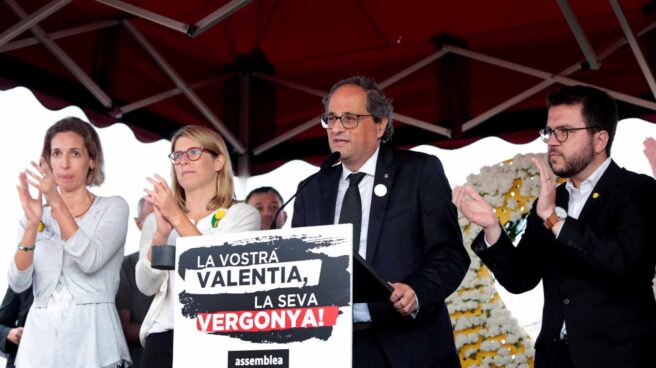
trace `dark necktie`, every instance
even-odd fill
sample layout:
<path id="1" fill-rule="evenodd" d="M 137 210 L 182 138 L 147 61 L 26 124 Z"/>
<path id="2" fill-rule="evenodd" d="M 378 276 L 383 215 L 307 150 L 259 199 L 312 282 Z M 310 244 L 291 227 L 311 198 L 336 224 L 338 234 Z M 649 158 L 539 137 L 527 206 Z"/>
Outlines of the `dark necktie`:
<path id="1" fill-rule="evenodd" d="M 349 182 L 349 186 L 344 196 L 340 213 L 339 222 L 340 224 L 345 223 L 351 223 L 353 226 L 353 243 L 354 251 L 357 253 L 359 249 L 362 212 L 362 208 L 361 199 L 358 187 L 360 181 L 364 178 L 365 174 L 363 173 L 352 173 L 348 176 Z"/>

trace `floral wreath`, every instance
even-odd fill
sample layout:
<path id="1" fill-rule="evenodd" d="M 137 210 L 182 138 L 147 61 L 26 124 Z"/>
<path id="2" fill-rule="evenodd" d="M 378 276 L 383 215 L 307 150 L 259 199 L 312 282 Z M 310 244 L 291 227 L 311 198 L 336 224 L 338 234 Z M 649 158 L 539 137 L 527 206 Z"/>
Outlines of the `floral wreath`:
<path id="1" fill-rule="evenodd" d="M 513 368 L 532 368 L 534 357 L 533 342 L 527 334 L 518 324 L 504 304 L 495 289 L 493 277 L 488 269 L 471 250 L 471 243 L 481 230 L 479 226 L 472 224 L 460 213 L 458 220 L 462 231 L 465 247 L 469 253 L 472 261 L 468 271 L 460 287 L 446 300 L 454 330 L 455 340 L 462 366 L 472 368 L 504 367 Z M 494 208 L 499 221 L 513 241 L 523 232 L 528 214 L 534 201 L 538 197 L 540 190 L 539 173 L 530 159 L 535 157 L 547 165 L 545 154 L 519 154 L 513 158 L 492 166 L 484 166 L 478 175 L 468 175 L 466 185 L 471 185 Z"/>

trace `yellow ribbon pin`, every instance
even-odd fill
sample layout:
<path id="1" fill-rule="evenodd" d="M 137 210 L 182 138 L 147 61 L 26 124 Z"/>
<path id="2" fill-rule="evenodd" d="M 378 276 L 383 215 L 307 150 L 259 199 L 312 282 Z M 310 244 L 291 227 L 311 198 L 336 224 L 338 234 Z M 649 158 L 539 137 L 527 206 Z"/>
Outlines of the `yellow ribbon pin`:
<path id="1" fill-rule="evenodd" d="M 220 221 L 225 215 L 225 211 L 223 209 L 219 209 L 212 217 L 211 222 L 213 228 L 217 228 Z"/>
<path id="2" fill-rule="evenodd" d="M 592 199 L 597 199 L 600 195 L 598 192 L 594 192 L 596 193 L 593 193 L 592 197 L 594 198 Z"/>

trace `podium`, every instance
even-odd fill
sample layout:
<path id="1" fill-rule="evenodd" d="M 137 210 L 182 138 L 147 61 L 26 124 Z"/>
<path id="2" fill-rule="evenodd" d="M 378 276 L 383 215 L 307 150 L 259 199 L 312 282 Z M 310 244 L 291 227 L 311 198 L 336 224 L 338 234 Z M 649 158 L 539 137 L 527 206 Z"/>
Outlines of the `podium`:
<path id="1" fill-rule="evenodd" d="M 393 289 L 388 282 L 383 279 L 359 254 L 353 252 L 353 303 L 383 302 L 388 301 Z M 165 270 L 175 270 L 175 261 L 176 257 L 175 246 L 167 245 L 161 245 L 159 246 L 154 246 L 152 250 L 152 267 L 156 269 Z"/>
<path id="2" fill-rule="evenodd" d="M 390 284 L 380 276 L 376 272 L 359 254 L 353 253 L 353 303 L 388 302 L 393 290 Z"/>
<path id="3" fill-rule="evenodd" d="M 393 289 L 361 256 L 353 253 L 351 224 L 335 225 L 178 238 L 175 246 L 153 246 L 151 265 L 155 268 L 172 271 L 175 288 L 174 322 L 175 326 L 173 364 L 174 368 L 194 366 L 199 368 L 221 366 L 231 368 L 246 365 L 269 367 L 266 362 L 282 367 L 299 368 L 314 365 L 318 361 L 341 367 L 350 367 L 352 360 L 352 307 L 354 303 L 373 302 L 388 302 Z"/>

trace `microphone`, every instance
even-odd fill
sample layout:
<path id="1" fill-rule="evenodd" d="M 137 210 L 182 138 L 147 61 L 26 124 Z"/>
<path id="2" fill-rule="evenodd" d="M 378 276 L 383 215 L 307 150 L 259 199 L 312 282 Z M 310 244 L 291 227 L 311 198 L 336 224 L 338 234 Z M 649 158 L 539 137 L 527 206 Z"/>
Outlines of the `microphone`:
<path id="1" fill-rule="evenodd" d="M 315 179 L 318 175 L 334 165 L 340 158 L 341 154 L 337 150 L 328 156 L 322 163 L 319 171 L 311 176 L 309 180 L 305 181 L 297 190 L 292 197 L 289 198 L 277 211 L 269 228 L 270 229 L 275 229 L 277 217 L 290 201 L 296 197 L 307 185 Z"/>

